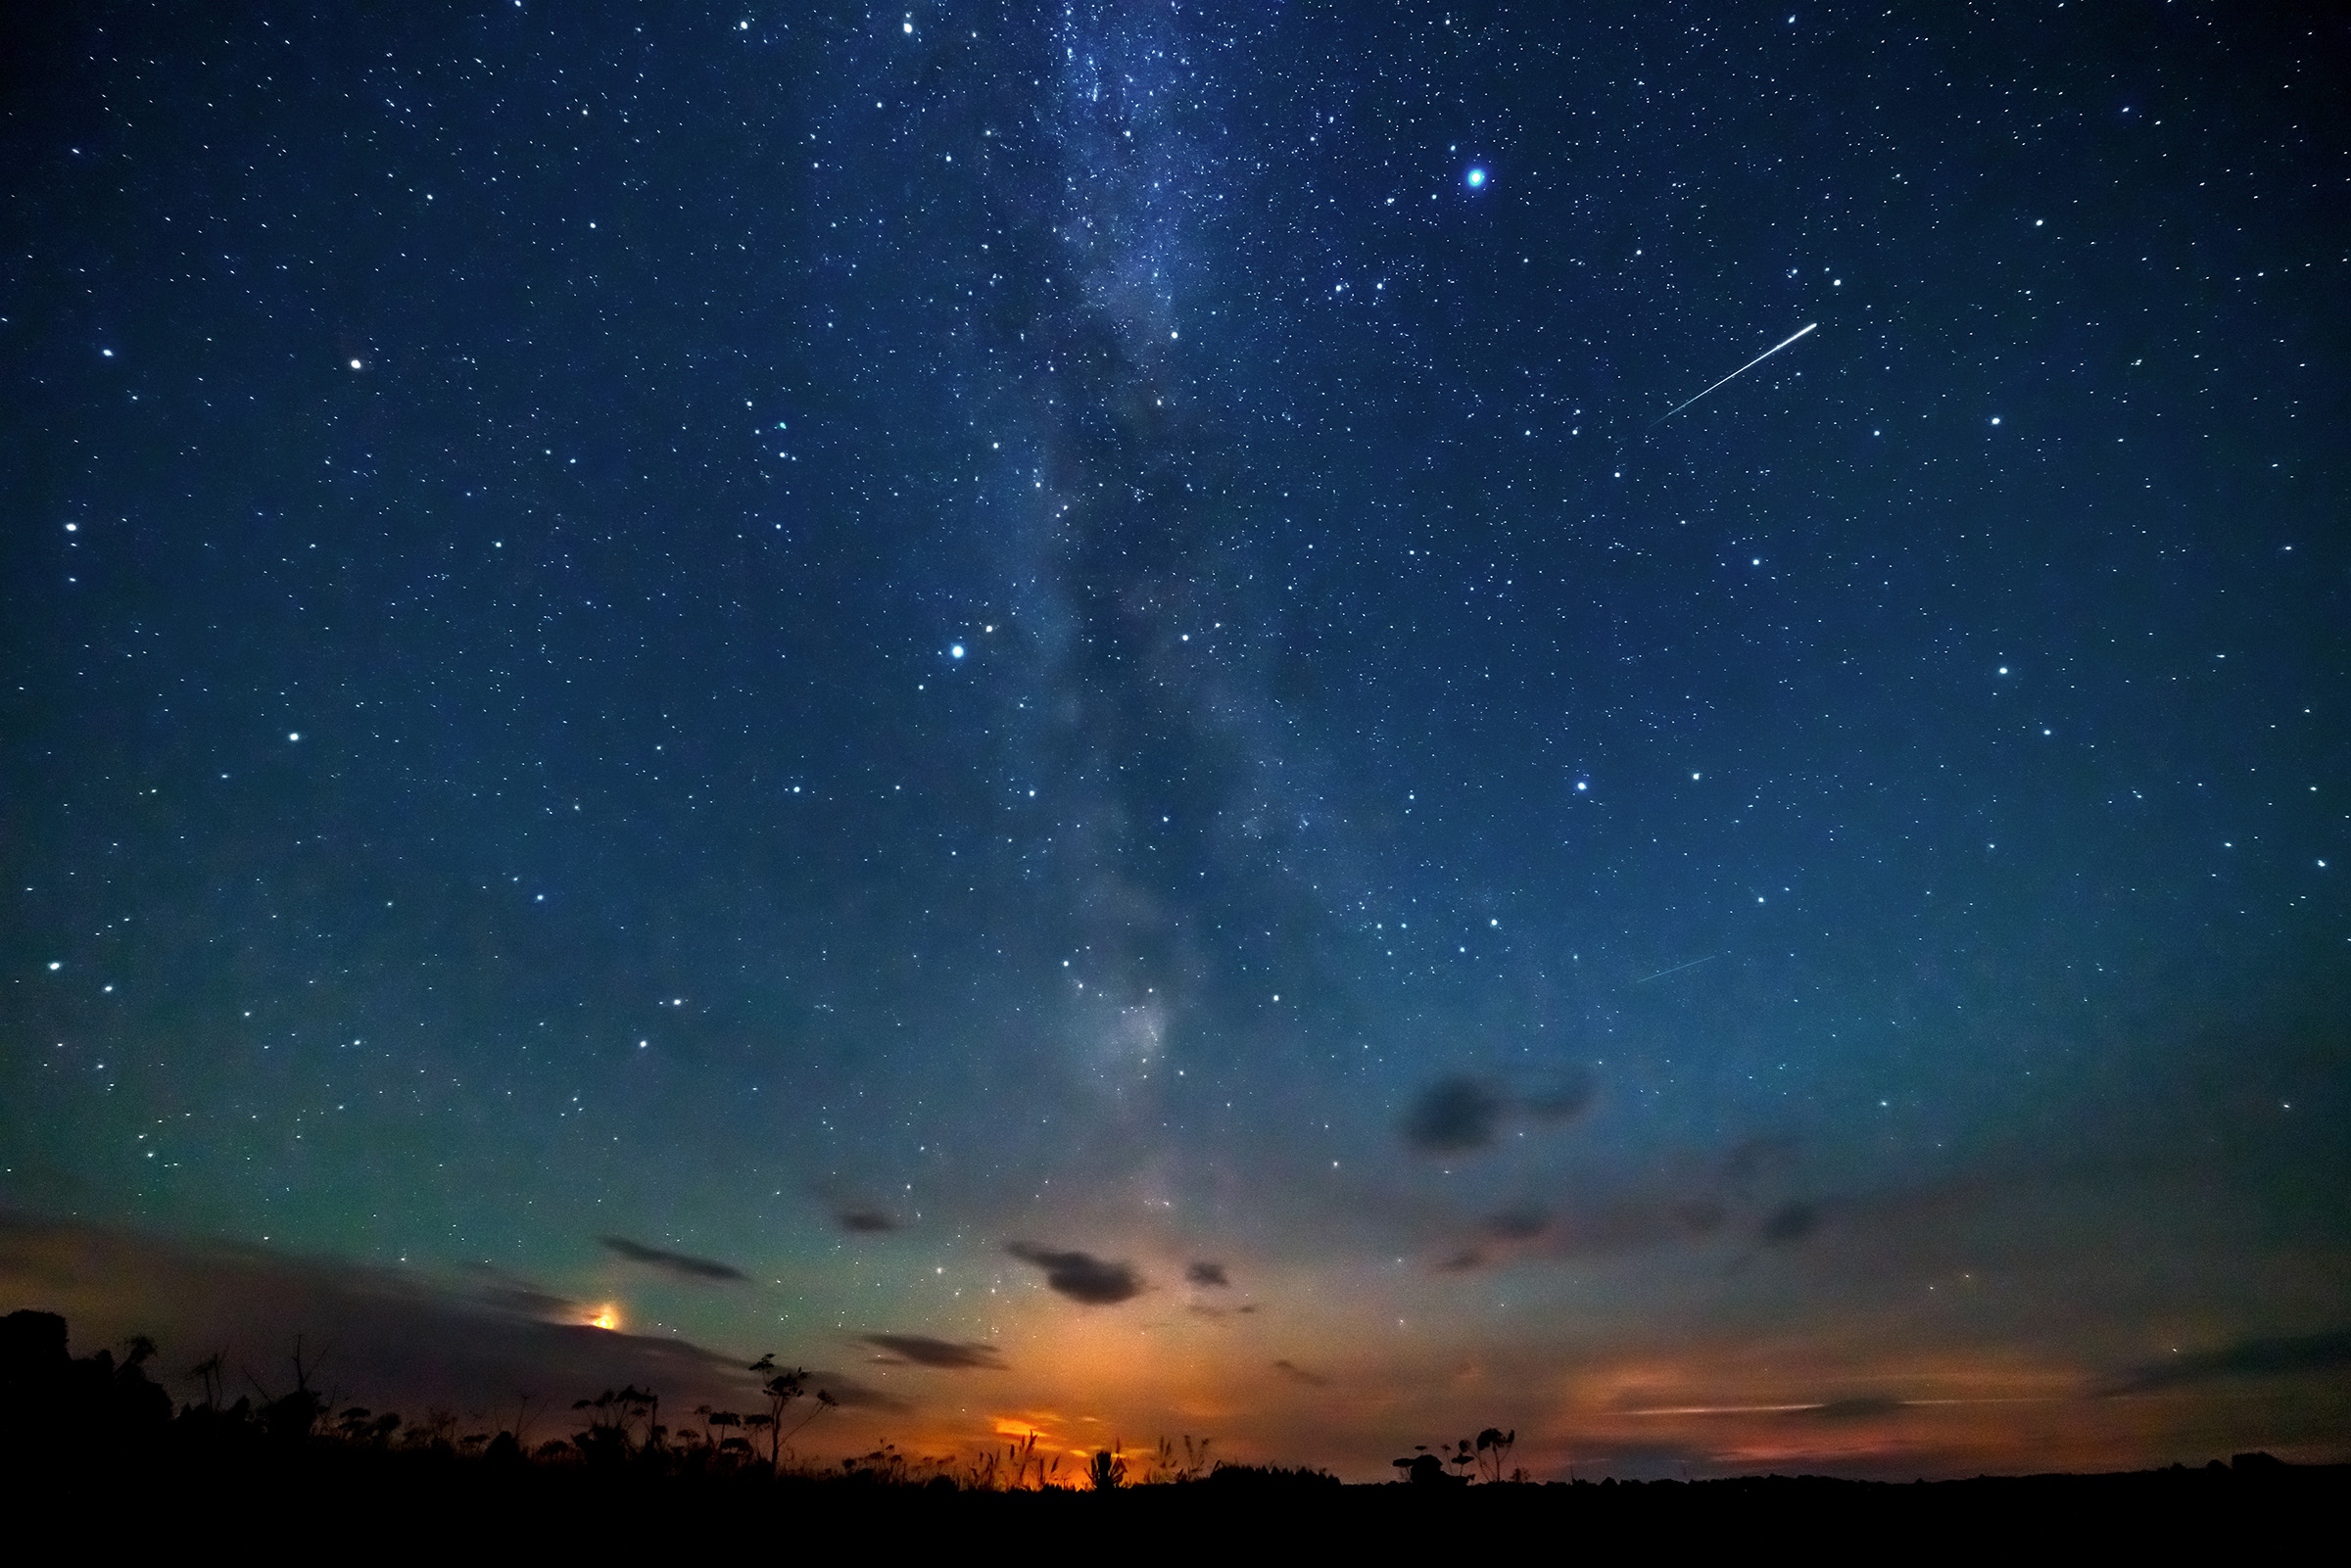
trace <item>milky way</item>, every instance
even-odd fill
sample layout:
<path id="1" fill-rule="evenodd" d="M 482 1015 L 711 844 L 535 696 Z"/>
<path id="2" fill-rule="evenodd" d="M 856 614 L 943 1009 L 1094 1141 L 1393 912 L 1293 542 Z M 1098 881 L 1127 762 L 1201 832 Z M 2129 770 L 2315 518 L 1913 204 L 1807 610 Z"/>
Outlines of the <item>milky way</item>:
<path id="1" fill-rule="evenodd" d="M 1394 1453 L 1499 1422 L 1537 1473 L 1805 1467 L 1895 1474 L 2342 1451 L 2345 1298 L 2344 470 L 2344 40 L 2206 8 L 2079 4 L 2010 17 L 1109 3 L 1033 7 L 259 11 L 210 22 L 100 6 L 9 38 L 5 478 L 0 1299 L 208 1350 L 332 1323 L 368 1378 L 457 1401 L 611 1367 L 564 1337 L 593 1321 L 675 1393 L 776 1352 L 911 1444 L 1213 1431 L 1231 1452 L 1381 1477 Z M 1818 323 L 1659 420 L 1655 411 L 1799 323 Z"/>

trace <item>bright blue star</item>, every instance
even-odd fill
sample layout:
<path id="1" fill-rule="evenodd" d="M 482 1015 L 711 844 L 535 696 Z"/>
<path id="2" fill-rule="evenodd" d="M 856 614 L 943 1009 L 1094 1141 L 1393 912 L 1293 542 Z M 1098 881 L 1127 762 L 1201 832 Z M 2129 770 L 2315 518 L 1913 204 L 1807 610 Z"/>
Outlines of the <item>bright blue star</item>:
<path id="1" fill-rule="evenodd" d="M 951 646 L 950 651 L 950 658 L 960 659 L 965 656 L 966 649 L 962 644 L 958 643 Z"/>
<path id="2" fill-rule="evenodd" d="M 1470 190 L 1474 191 L 1482 188 L 1488 179 L 1487 171 L 1481 166 L 1472 166 L 1466 171 L 1465 182 Z"/>

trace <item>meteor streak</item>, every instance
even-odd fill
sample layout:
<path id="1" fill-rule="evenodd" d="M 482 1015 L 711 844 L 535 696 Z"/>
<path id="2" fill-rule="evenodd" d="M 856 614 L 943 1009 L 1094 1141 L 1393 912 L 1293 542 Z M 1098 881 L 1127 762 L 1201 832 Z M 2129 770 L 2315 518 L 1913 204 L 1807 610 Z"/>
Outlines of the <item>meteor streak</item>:
<path id="1" fill-rule="evenodd" d="M 1710 954 L 1667 969 L 1636 980 L 1631 984 L 1638 985 L 1696 967 L 1709 961 L 1719 954 Z"/>
<path id="2" fill-rule="evenodd" d="M 1818 323 L 1807 324 L 1790 337 L 1719 380 L 1652 422 L 1649 428 L 1653 429 L 1726 383 L 1815 330 Z"/>

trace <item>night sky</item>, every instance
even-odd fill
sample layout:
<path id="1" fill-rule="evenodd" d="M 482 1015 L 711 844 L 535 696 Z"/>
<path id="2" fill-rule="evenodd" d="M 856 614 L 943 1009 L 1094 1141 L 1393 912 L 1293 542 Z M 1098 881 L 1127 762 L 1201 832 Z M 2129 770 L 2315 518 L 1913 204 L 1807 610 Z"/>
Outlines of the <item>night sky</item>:
<path id="1" fill-rule="evenodd" d="M 2351 114 L 2340 11 L 2129 1 L 1830 9 L 1233 3 L 648 6 L 495 2 L 454 7 L 67 5 L 0 40 L 0 1304 L 68 1309 L 80 1348 L 143 1327 L 174 1374 L 229 1335 L 256 1365 L 331 1325 L 349 1391 L 378 1403 L 473 1366 L 450 1400 L 577 1394 L 548 1355 L 637 1357 L 678 1389 L 767 1352 L 818 1368 L 850 1402 L 809 1450 L 1214 1434 L 1221 1451 L 1376 1478 L 1413 1446 L 1513 1425 L 1530 1474 L 1948 1473 L 2351 1453 Z"/>

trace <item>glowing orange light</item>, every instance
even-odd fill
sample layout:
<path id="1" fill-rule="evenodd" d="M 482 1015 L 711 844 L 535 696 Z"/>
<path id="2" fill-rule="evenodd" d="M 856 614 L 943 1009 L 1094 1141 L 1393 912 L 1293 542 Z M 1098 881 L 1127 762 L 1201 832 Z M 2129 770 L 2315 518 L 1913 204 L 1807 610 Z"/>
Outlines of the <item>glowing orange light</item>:
<path id="1" fill-rule="evenodd" d="M 590 1325 L 600 1329 L 616 1331 L 621 1327 L 621 1315 L 616 1306 L 606 1305 L 598 1308 L 595 1314 L 588 1320 Z"/>

